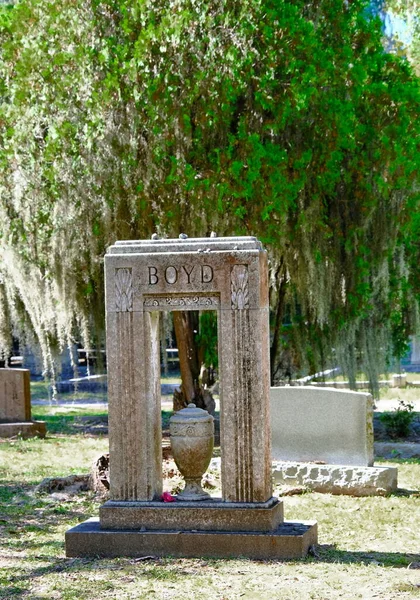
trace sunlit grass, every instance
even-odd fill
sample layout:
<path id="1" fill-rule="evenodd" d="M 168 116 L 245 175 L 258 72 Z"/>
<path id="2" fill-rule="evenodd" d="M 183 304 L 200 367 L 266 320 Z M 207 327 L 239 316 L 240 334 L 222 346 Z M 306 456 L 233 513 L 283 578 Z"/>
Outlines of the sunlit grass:
<path id="1" fill-rule="evenodd" d="M 319 529 L 319 546 L 312 555 L 300 561 L 270 561 L 194 559 L 149 558 L 145 560 L 127 559 L 66 559 L 64 551 L 64 531 L 90 517 L 98 515 L 100 501 L 90 492 L 35 495 L 35 488 L 44 478 L 88 473 L 95 458 L 108 450 L 108 436 L 84 434 L 74 430 L 66 433 L 80 419 L 106 419 L 106 411 L 89 408 L 55 407 L 34 407 L 34 417 L 47 420 L 49 431 L 46 439 L 3 440 L 0 444 L 0 598 L 97 600 L 97 598 L 131 600 L 156 598 L 182 600 L 290 599 L 345 600 L 376 598 L 383 600 L 419 598 L 419 570 L 408 568 L 420 561 L 418 538 L 420 519 L 420 460 L 378 461 L 380 465 L 392 464 L 399 469 L 399 491 L 390 496 L 358 498 L 311 493 L 284 497 L 285 518 L 291 520 L 317 520 Z M 169 410 L 162 413 L 165 423 L 171 414 Z"/>

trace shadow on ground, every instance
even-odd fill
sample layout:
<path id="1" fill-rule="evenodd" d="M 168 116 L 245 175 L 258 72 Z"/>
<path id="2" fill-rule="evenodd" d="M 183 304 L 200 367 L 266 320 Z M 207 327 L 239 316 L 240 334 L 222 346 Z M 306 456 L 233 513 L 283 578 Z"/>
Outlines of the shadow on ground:
<path id="1" fill-rule="evenodd" d="M 13 575 L 9 578 L 8 585 L 2 589 L 2 598 L 17 597 L 27 590 L 27 584 L 38 578 L 54 573 L 79 573 L 96 569 L 100 566 L 101 569 L 107 568 L 111 571 L 130 568 L 131 564 L 138 574 L 147 577 L 162 577 L 164 571 L 169 569 L 174 577 L 178 572 L 181 576 L 185 571 L 185 561 L 194 562 L 201 559 L 161 558 L 149 556 L 140 558 L 104 559 L 94 558 L 64 558 L 38 555 L 33 557 L 28 557 L 27 561 L 49 561 L 47 565 L 30 569 L 26 568 L 25 573 Z M 335 563 L 367 565 L 376 565 L 380 567 L 403 568 L 420 568 L 420 554 L 414 554 L 375 552 L 351 552 L 328 545 L 321 545 L 312 551 L 312 555 L 304 560 L 312 562 Z M 217 563 L 228 559 L 209 559 L 205 566 L 217 568 Z M 246 562 L 278 564 L 284 561 L 250 561 L 245 558 Z M 155 567 L 151 569 L 146 564 L 154 563 Z M 160 576 L 156 567 L 161 571 Z M 57 546 L 63 545 L 56 542 Z"/>
<path id="2" fill-rule="evenodd" d="M 420 554 L 404 553 L 394 553 L 371 551 L 353 551 L 341 550 L 334 545 L 319 545 L 312 551 L 313 559 L 328 563 L 335 563 L 358 564 L 362 565 L 375 564 L 382 567 L 405 568 L 410 566 L 413 568 L 420 568 Z"/>

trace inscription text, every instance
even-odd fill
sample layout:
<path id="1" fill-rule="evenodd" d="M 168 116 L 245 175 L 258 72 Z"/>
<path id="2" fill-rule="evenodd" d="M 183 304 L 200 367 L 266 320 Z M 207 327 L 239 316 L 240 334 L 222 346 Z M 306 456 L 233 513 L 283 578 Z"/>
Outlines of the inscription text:
<path id="1" fill-rule="evenodd" d="M 209 265 L 201 265 L 176 267 L 171 265 L 159 271 L 157 267 L 151 266 L 148 267 L 148 285 L 155 285 L 159 283 L 159 281 L 164 280 L 167 284 L 172 285 L 179 281 L 186 284 L 192 284 L 193 282 L 208 283 L 213 282 L 214 274 L 213 268 Z"/>

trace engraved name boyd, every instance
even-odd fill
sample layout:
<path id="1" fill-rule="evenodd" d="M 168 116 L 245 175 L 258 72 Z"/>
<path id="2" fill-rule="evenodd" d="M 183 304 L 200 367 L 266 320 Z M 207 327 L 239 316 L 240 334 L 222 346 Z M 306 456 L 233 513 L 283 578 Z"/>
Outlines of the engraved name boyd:
<path id="1" fill-rule="evenodd" d="M 214 272 L 212 267 L 208 265 L 184 265 L 179 267 L 171 266 L 171 265 L 164 268 L 160 268 L 153 266 L 147 267 L 147 281 L 149 285 L 155 285 L 159 283 L 159 281 L 165 281 L 167 284 L 172 285 L 178 282 L 186 284 L 198 283 L 209 283 L 213 281 L 214 276 Z"/>

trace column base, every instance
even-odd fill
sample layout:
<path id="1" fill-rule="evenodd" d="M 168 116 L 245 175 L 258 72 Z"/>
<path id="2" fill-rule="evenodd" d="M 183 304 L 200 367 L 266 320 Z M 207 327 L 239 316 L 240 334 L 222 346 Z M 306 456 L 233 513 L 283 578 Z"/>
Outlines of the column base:
<path id="1" fill-rule="evenodd" d="M 105 530 L 124 530 L 191 531 L 256 532 L 260 533 L 274 531 L 283 523 L 283 504 L 273 497 L 264 503 L 239 503 L 225 502 L 220 498 L 213 498 L 200 502 L 184 502 L 181 496 L 177 496 L 175 502 L 167 503 L 161 501 L 143 502 L 126 502 L 108 501 L 100 507 L 99 511 L 101 528 Z"/>

